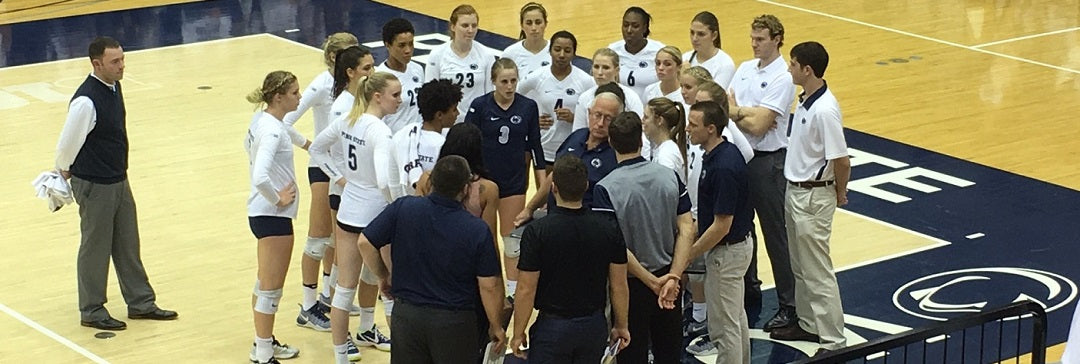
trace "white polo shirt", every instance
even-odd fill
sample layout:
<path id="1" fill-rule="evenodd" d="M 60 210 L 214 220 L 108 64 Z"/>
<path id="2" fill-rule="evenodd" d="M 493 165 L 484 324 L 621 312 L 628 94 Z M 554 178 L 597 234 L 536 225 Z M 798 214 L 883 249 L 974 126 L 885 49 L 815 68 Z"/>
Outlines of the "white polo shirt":
<path id="1" fill-rule="evenodd" d="M 752 107 L 761 107 L 774 111 L 779 115 L 775 118 L 776 128 L 772 128 L 762 137 L 754 136 L 748 133 L 743 133 L 756 151 L 771 152 L 787 147 L 789 112 L 795 96 L 795 88 L 785 60 L 781 57 L 777 57 L 774 61 L 762 68 L 758 67 L 759 59 L 753 59 L 742 63 L 736 71 L 731 83 L 727 89 L 735 93 L 737 104 L 741 106 Z"/>
<path id="2" fill-rule="evenodd" d="M 834 180 L 834 170 L 830 160 L 848 156 L 846 141 L 843 133 L 842 118 L 838 103 L 826 84 L 809 96 L 801 95 L 799 104 L 792 120 L 790 142 L 785 161 L 784 174 L 787 179 L 794 182 Z"/>

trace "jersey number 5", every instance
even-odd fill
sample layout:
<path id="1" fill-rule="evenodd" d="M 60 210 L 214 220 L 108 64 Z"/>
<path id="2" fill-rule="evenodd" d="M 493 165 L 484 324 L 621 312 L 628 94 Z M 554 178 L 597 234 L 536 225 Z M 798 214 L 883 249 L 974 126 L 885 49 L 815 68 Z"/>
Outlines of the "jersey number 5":
<path id="1" fill-rule="evenodd" d="M 356 146 L 350 143 L 348 147 L 348 167 L 355 172 L 358 168 L 356 153 Z"/>

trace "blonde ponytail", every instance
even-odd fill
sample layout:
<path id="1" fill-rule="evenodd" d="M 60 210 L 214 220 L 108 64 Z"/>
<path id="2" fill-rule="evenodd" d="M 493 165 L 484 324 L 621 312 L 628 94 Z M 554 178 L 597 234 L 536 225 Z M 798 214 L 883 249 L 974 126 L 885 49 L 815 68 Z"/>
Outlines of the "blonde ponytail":
<path id="1" fill-rule="evenodd" d="M 376 72 L 371 75 L 363 77 L 358 84 L 355 94 L 355 101 L 352 109 L 348 117 L 350 127 L 354 125 L 361 115 L 366 112 L 375 93 L 383 91 L 391 80 L 397 81 L 397 78 L 392 74 L 385 72 Z"/>

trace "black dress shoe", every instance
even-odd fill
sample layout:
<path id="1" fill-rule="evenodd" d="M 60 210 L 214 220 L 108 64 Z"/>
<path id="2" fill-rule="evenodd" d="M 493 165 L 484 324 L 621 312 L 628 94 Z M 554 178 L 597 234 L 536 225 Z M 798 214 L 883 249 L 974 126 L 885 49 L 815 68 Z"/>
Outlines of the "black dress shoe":
<path id="1" fill-rule="evenodd" d="M 157 320 L 161 321 L 170 320 L 174 320 L 178 318 L 177 312 L 168 310 L 164 310 L 159 308 L 155 308 L 154 310 L 146 313 L 137 314 L 129 313 L 128 316 L 129 319 L 138 319 Z"/>
<path id="2" fill-rule="evenodd" d="M 819 336 L 808 332 L 802 329 L 800 325 L 796 324 L 788 327 L 773 330 L 770 334 L 770 338 L 777 340 L 790 341 L 796 341 L 819 342 L 820 340 Z"/>
<path id="3" fill-rule="evenodd" d="M 94 321 L 81 321 L 81 325 L 85 327 L 90 327 L 101 330 L 118 331 L 126 329 L 126 323 L 111 317 L 107 317 L 107 318 Z"/>
<path id="4" fill-rule="evenodd" d="M 766 333 L 776 329 L 787 327 L 798 322 L 798 320 L 794 308 L 781 306 L 778 310 L 776 314 L 765 324 L 763 329 Z"/>

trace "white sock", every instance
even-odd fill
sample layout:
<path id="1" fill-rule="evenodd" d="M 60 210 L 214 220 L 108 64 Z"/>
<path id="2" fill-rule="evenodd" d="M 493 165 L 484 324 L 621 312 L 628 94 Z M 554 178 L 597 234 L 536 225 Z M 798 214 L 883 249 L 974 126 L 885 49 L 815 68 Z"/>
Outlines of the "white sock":
<path id="1" fill-rule="evenodd" d="M 322 295 L 330 298 L 330 290 L 332 282 L 331 281 L 331 274 L 323 271 L 322 276 L 322 284 L 323 282 Z"/>
<path id="2" fill-rule="evenodd" d="M 375 311 L 374 307 L 361 307 L 360 320 L 358 331 L 360 333 L 366 332 L 372 329 L 375 325 L 374 320 Z"/>
<path id="3" fill-rule="evenodd" d="M 514 295 L 516 291 L 517 281 L 515 280 L 508 280 L 507 283 L 507 296 L 514 296 Z"/>
<path id="4" fill-rule="evenodd" d="M 272 343 L 274 338 L 260 338 L 256 336 L 255 339 L 255 348 L 256 360 L 259 362 L 268 362 L 274 353 L 274 349 Z"/>
<path id="5" fill-rule="evenodd" d="M 694 320 L 698 322 L 702 322 L 706 320 L 706 303 L 693 302 L 692 306 L 693 306 L 692 316 Z"/>
<path id="6" fill-rule="evenodd" d="M 339 345 L 334 345 L 335 361 L 338 364 L 348 364 L 349 360 L 347 354 L 347 344 L 343 344 Z"/>
<path id="7" fill-rule="evenodd" d="M 316 304 L 316 300 L 317 288 L 312 286 L 303 285 L 303 292 L 302 309 L 306 311 Z"/>
<path id="8" fill-rule="evenodd" d="M 384 313 L 388 319 L 390 316 L 391 318 L 392 314 L 394 305 L 394 301 L 395 300 L 391 299 L 382 298 L 382 300 L 384 307 Z"/>

